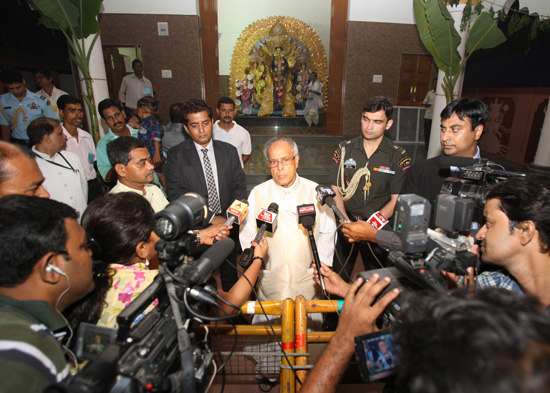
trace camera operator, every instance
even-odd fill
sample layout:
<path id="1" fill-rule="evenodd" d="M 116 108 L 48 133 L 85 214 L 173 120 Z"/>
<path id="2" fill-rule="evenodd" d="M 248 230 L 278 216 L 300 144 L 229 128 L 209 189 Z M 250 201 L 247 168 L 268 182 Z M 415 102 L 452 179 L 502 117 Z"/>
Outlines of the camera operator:
<path id="1" fill-rule="evenodd" d="M 460 98 L 447 105 L 441 112 L 441 127 L 440 140 L 444 155 L 441 155 L 413 164 L 406 174 L 400 194 L 415 194 L 426 198 L 432 205 L 432 213 L 435 206 L 435 198 L 440 193 L 444 180 L 449 177 L 456 177 L 459 173 L 459 169 L 455 167 L 444 166 L 440 161 L 442 156 L 460 157 L 487 158 L 508 170 L 514 170 L 510 166 L 482 153 L 477 144 L 482 135 L 488 115 L 488 109 L 482 101 L 468 98 Z M 383 248 L 391 250 L 401 250 L 401 243 L 394 233 L 389 231 L 378 231 L 363 221 L 343 225 L 342 232 L 351 242 L 370 241 L 375 241 Z"/>
<path id="2" fill-rule="evenodd" d="M 513 276 L 511 277 L 501 272 L 485 272 L 476 277 L 476 289 L 491 287 L 499 287 L 515 291 L 521 291 L 536 297 L 547 309 L 550 305 L 550 243 L 550 182 L 548 178 L 527 176 L 502 182 L 490 188 L 486 195 L 487 200 L 484 210 L 485 223 L 475 236 L 481 242 L 479 250 L 483 261 L 503 267 Z M 457 278 L 451 273 L 446 276 Z M 477 244 L 472 251 L 477 251 Z"/>
<path id="3" fill-rule="evenodd" d="M 492 289 L 474 294 L 458 291 L 449 296 L 432 292 L 415 294 L 409 298 L 396 331 L 399 347 L 400 368 L 397 374 L 396 391 L 412 393 L 464 392 L 481 393 L 524 393 L 547 392 L 550 381 L 548 366 L 550 362 L 550 320 L 539 312 L 540 304 L 533 298 L 502 290 Z M 344 314 L 348 301 L 355 301 L 353 294 L 346 297 L 339 325 L 333 337 L 301 388 L 302 393 L 318 392 L 333 393 L 352 353 L 354 337 L 375 331 L 372 319 L 379 310 L 376 303 L 369 307 L 376 284 L 365 291 L 364 301 L 354 315 Z M 356 283 L 350 292 L 355 292 Z M 365 289 L 361 288 L 356 298 Z"/>
<path id="4" fill-rule="evenodd" d="M 59 383 L 69 375 L 69 367 L 60 340 L 66 335 L 55 331 L 64 328 L 67 324 L 61 312 L 93 290 L 92 254 L 89 248 L 85 230 L 77 223 L 78 213 L 70 207 L 50 199 L 19 195 L 12 195 L 0 199 L 0 262 L 2 269 L 0 280 L 0 375 L 2 382 L 2 391 L 19 392 L 42 392 L 50 383 Z"/>

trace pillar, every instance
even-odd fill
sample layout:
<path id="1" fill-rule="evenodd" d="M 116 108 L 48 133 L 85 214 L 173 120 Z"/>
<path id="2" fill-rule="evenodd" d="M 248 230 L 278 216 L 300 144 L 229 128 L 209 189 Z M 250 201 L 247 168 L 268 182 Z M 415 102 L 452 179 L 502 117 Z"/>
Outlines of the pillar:
<path id="1" fill-rule="evenodd" d="M 532 166 L 534 170 L 550 171 L 550 113 L 548 109 L 550 108 L 550 99 L 546 109 L 546 114 L 544 120 L 538 145 L 534 160 Z"/>
<path id="2" fill-rule="evenodd" d="M 97 109 L 97 104 L 104 99 L 109 98 L 109 92 L 102 47 L 101 36 L 99 36 L 95 43 L 90 57 L 89 64 L 90 75 L 92 80 L 92 85 L 95 102 L 95 109 L 99 124 L 99 132 L 101 137 L 105 135 L 108 131 L 108 128 L 101 122 L 101 118 Z M 87 91 L 83 75 L 79 69 L 78 71 L 81 88 L 83 92 Z M 85 50 L 88 51 L 89 47 L 93 40 L 93 36 L 84 39 Z M 91 131 L 90 114 L 87 105 L 84 105 L 88 121 L 88 130 Z M 119 92 L 113 92 L 117 94 Z"/>

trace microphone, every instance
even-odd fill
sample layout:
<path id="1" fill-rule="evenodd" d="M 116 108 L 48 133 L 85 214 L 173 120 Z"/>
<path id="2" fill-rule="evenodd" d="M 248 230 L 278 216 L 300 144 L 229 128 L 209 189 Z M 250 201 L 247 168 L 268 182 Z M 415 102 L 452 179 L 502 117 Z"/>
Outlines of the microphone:
<path id="1" fill-rule="evenodd" d="M 273 233 L 276 229 L 276 218 L 279 210 L 278 204 L 273 202 L 269 205 L 267 210 L 261 209 L 256 219 L 258 228 L 260 228 L 255 238 L 254 237 L 254 242 L 259 243 L 266 230 L 267 231 Z"/>
<path id="2" fill-rule="evenodd" d="M 339 220 L 343 221 L 347 223 L 348 221 L 337 207 L 335 202 L 333 198 L 336 194 L 331 187 L 324 187 L 319 184 L 316 188 L 317 198 L 318 202 L 322 205 L 328 205 L 332 209 L 339 219 Z"/>
<path id="3" fill-rule="evenodd" d="M 318 272 L 321 285 L 324 295 L 328 298 L 324 281 L 324 277 L 321 272 L 321 265 L 312 228 L 315 223 L 315 208 L 313 204 L 306 204 L 297 206 L 298 217 L 299 223 L 303 225 L 307 230 L 310 243 L 312 250 L 314 261 Z"/>
<path id="4" fill-rule="evenodd" d="M 238 225 L 240 225 L 246 217 L 248 213 L 248 205 L 247 201 L 243 200 L 235 200 L 227 210 L 227 215 L 228 219 L 225 223 L 226 226 L 229 226 L 235 223 Z"/>
<path id="5" fill-rule="evenodd" d="M 259 231 L 254 239 L 254 242 L 259 243 L 266 230 L 272 233 L 276 230 L 276 219 L 278 212 L 278 204 L 273 202 L 269 205 L 267 210 L 261 209 L 257 217 L 257 226 L 259 227 Z M 249 267 L 253 259 L 255 246 L 251 246 L 243 250 L 243 253 L 242 253 L 238 263 L 245 269 Z"/>
<path id="6" fill-rule="evenodd" d="M 230 238 L 224 238 L 211 247 L 205 252 L 202 255 L 195 263 L 184 270 L 183 275 L 185 277 L 189 280 L 189 286 L 196 284 L 202 284 L 209 277 L 213 270 L 218 269 L 233 250 L 235 245 L 233 240 Z"/>

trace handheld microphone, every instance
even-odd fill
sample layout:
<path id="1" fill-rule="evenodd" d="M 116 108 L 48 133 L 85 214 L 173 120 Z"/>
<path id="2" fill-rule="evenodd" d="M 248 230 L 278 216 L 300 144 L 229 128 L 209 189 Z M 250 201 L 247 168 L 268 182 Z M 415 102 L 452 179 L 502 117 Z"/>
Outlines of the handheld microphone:
<path id="1" fill-rule="evenodd" d="M 235 223 L 238 225 L 240 225 L 246 217 L 248 213 L 248 205 L 247 201 L 243 200 L 235 200 L 227 210 L 227 215 L 228 219 L 225 223 L 226 226 L 230 226 Z"/>
<path id="2" fill-rule="evenodd" d="M 338 208 L 333 198 L 336 195 L 334 191 L 331 187 L 324 187 L 319 184 L 316 188 L 317 198 L 318 202 L 322 205 L 328 205 L 334 212 L 341 221 L 348 222 L 342 213 Z"/>
<path id="3" fill-rule="evenodd" d="M 267 210 L 261 209 L 257 217 L 257 226 L 259 227 L 259 231 L 253 241 L 259 244 L 259 243 L 266 230 L 272 233 L 276 230 L 276 219 L 278 212 L 278 204 L 273 202 L 269 205 Z M 238 263 L 244 268 L 248 268 L 252 262 L 254 254 L 255 247 L 251 246 L 243 250 L 243 252 L 240 258 Z"/>
<path id="4" fill-rule="evenodd" d="M 324 277 L 321 272 L 321 265 L 312 228 L 315 223 L 315 208 L 313 204 L 306 204 L 297 206 L 298 217 L 299 223 L 303 225 L 307 230 L 310 243 L 312 250 L 314 261 L 318 272 L 321 285 L 324 295 L 328 298 L 324 281 Z"/>
<path id="5" fill-rule="evenodd" d="M 256 219 L 258 228 L 260 228 L 255 238 L 254 237 L 254 242 L 259 243 L 266 230 L 267 231 L 273 233 L 276 229 L 276 220 L 279 208 L 277 203 L 274 202 L 269 205 L 267 210 L 261 209 Z"/>
<path id="6" fill-rule="evenodd" d="M 209 277 L 213 270 L 218 269 L 233 250 L 235 245 L 233 240 L 230 238 L 224 238 L 211 247 L 205 252 L 202 255 L 195 263 L 184 270 L 183 275 L 185 277 L 189 280 L 189 286 L 196 284 L 202 284 Z"/>

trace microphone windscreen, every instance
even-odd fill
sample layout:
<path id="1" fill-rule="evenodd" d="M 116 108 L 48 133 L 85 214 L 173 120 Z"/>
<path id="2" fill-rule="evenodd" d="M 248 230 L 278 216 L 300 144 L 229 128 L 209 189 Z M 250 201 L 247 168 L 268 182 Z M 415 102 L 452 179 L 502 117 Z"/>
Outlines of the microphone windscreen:
<path id="1" fill-rule="evenodd" d="M 277 203 L 274 202 L 269 205 L 267 210 L 271 212 L 278 213 L 278 211 L 279 207 Z"/>

